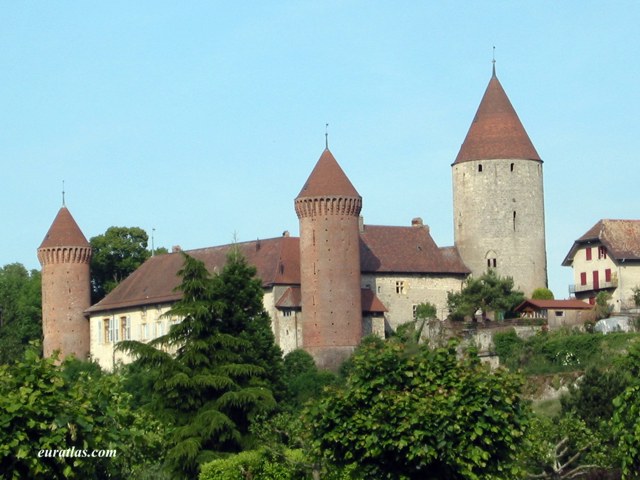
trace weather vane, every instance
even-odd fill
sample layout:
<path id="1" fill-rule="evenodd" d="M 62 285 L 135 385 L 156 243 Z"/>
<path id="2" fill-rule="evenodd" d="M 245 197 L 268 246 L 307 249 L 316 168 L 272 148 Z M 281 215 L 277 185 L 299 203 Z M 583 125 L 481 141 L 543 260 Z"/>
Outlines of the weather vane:
<path id="1" fill-rule="evenodd" d="M 328 148 L 328 123 L 326 123 L 325 128 L 325 144 L 327 150 Z"/>

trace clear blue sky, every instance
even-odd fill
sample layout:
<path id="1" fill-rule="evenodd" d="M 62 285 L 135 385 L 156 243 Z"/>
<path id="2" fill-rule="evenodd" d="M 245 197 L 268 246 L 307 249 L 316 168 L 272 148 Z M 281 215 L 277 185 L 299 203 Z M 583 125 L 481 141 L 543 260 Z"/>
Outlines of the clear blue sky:
<path id="1" fill-rule="evenodd" d="M 67 205 L 88 238 L 102 233 L 110 226 L 139 226 L 155 234 L 156 246 L 194 248 L 279 235 L 286 229 L 297 235 L 298 223 L 292 203 L 324 148 L 325 123 L 329 123 L 329 147 L 362 196 L 366 224 L 408 225 L 412 217 L 422 216 L 439 246 L 453 244 L 451 166 L 490 78 L 492 49 L 495 44 L 498 76 L 544 162 L 549 284 L 558 298 L 566 297 L 572 271 L 559 265 L 574 241 L 601 218 L 639 218 L 640 86 L 640 3 L 633 1 L 439 2 L 325 1 L 169 2 L 156 0 L 93 2 L 4 2 L 0 8 L 0 200 L 0 265 L 17 262 L 39 269 L 36 251 L 60 206 L 64 179 Z"/>

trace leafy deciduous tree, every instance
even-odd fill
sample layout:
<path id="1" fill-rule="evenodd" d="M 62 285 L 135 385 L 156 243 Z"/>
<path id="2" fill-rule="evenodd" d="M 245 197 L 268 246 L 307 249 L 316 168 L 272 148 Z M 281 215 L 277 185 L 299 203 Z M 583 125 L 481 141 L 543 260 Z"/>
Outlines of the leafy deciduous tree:
<path id="1" fill-rule="evenodd" d="M 330 461 L 339 465 L 355 464 L 365 478 L 390 479 L 467 479 L 510 478 L 518 472 L 512 461 L 526 429 L 528 414 L 520 393 L 521 379 L 503 370 L 492 372 L 475 358 L 457 358 L 455 344 L 432 350 L 423 347 L 415 351 L 402 342 L 380 340 L 369 336 L 354 354 L 352 367 L 345 389 L 332 391 L 332 395 L 324 397 L 310 412 L 310 421 L 317 448 Z"/>
<path id="2" fill-rule="evenodd" d="M 447 299 L 448 308 L 453 315 L 474 316 L 476 311 L 481 310 L 483 320 L 486 320 L 488 311 L 509 312 L 525 299 L 523 293 L 514 289 L 514 285 L 512 277 L 500 278 L 492 269 L 478 278 L 470 277 L 465 281 L 461 292 L 448 292 Z"/>
<path id="3" fill-rule="evenodd" d="M 151 256 L 151 252 L 147 250 L 148 236 L 144 230 L 138 227 L 113 227 L 107 229 L 105 233 L 91 238 L 90 242 L 92 249 L 91 270 L 92 292 L 92 302 L 97 302 L 113 289 L 121 281 L 135 270 Z"/>
<path id="4" fill-rule="evenodd" d="M 146 458 L 153 462 L 163 454 L 163 431 L 157 422 L 143 412 L 132 410 L 129 405 L 129 396 L 122 391 L 120 379 L 114 375 L 89 376 L 86 372 L 65 374 L 66 363 L 61 366 L 55 365 L 56 357 L 41 359 L 36 348 L 28 348 L 23 359 L 10 365 L 0 365 L 0 470 L 6 479 L 39 478 L 138 478 L 148 465 Z M 103 451 L 102 456 L 91 457 L 98 450 Z"/>
<path id="5" fill-rule="evenodd" d="M 29 271 L 21 264 L 15 263 L 4 266 L 0 271 L 0 364 L 20 359 L 29 342 L 40 339 L 42 335 L 41 279 L 40 271 L 35 270 Z"/>
<path id="6" fill-rule="evenodd" d="M 539 287 L 541 288 L 536 288 L 532 293 L 531 298 L 535 300 L 554 300 L 554 296 L 553 292 L 549 289 L 544 287 Z"/>

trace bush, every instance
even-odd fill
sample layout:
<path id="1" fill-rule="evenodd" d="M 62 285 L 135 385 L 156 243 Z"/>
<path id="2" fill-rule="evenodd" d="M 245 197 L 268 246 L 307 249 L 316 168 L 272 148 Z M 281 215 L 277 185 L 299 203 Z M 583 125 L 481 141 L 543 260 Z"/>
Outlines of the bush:
<path id="1" fill-rule="evenodd" d="M 237 480 L 258 479 L 281 480 L 302 480 L 307 478 L 307 470 L 300 451 L 294 450 L 285 451 L 285 458 L 276 459 L 270 457 L 266 450 L 251 450 L 238 453 L 223 459 L 214 460 L 203 465 L 198 480 Z"/>

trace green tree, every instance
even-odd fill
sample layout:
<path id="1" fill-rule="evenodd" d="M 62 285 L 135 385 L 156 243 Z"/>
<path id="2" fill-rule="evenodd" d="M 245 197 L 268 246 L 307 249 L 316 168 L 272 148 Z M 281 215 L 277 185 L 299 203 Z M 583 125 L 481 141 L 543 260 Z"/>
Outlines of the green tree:
<path id="1" fill-rule="evenodd" d="M 531 298 L 535 300 L 554 300 L 554 295 L 553 293 L 550 289 L 543 287 L 539 288 L 536 288 L 532 293 Z"/>
<path id="2" fill-rule="evenodd" d="M 367 337 L 354 354 L 352 366 L 345 389 L 336 389 L 322 399 L 309 413 L 309 420 L 317 449 L 331 462 L 343 466 L 355 464 L 365 478 L 388 479 L 466 479 L 511 478 L 519 472 L 512 461 L 526 430 L 528 412 L 520 391 L 521 379 L 504 370 L 491 371 L 475 357 L 458 358 L 455 344 L 432 350 L 424 347 L 417 349 L 404 342 Z"/>
<path id="3" fill-rule="evenodd" d="M 570 385 L 568 394 L 561 398 L 562 409 L 566 413 L 571 413 L 583 421 L 590 429 L 595 430 L 601 428 L 608 429 L 608 424 L 611 420 L 614 411 L 613 400 L 621 394 L 629 384 L 629 380 L 624 373 L 616 369 L 602 370 L 595 367 L 589 367 L 577 386 Z"/>
<path id="4" fill-rule="evenodd" d="M 612 462 L 616 458 L 598 431 L 590 429 L 583 420 L 572 415 L 564 415 L 559 418 L 533 417 L 519 460 L 523 468 L 527 469 L 527 479 L 535 479 L 558 480 L 564 479 L 587 478 L 587 474 L 598 474 L 602 475 L 612 470 Z M 592 478 L 612 478 L 607 476 L 598 476 Z"/>
<path id="5" fill-rule="evenodd" d="M 276 404 L 273 392 L 281 388 L 282 359 L 280 350 L 275 344 L 268 317 L 262 303 L 263 293 L 260 280 L 255 278 L 256 270 L 235 250 L 228 256 L 226 265 L 220 274 L 211 276 L 202 262 L 184 254 L 185 262 L 180 272 L 182 299 L 175 304 L 168 316 L 183 319 L 171 328 L 169 333 L 147 344 L 130 341 L 119 343 L 118 348 L 136 355 L 139 366 L 152 370 L 155 376 L 151 396 L 151 405 L 156 413 L 175 428 L 169 445 L 168 462 L 175 476 L 192 478 L 197 474 L 200 464 L 213 459 L 225 452 L 235 452 L 253 445 L 249 427 L 256 416 L 274 409 Z"/>
<path id="6" fill-rule="evenodd" d="M 35 270 L 29 271 L 21 264 L 16 263 L 6 265 L 0 269 L 0 364 L 19 360 L 22 356 L 29 343 L 42 337 L 41 277 L 40 271 Z"/>
<path id="7" fill-rule="evenodd" d="M 0 365 L 0 471 L 5 479 L 94 478 L 140 478 L 140 474 L 149 468 L 147 460 L 162 457 L 164 444 L 163 431 L 159 423 L 141 411 L 133 411 L 129 404 L 129 396 L 122 391 L 120 378 L 115 375 L 91 375 L 74 365 L 74 372 L 65 373 L 66 361 L 61 367 L 55 364 L 56 358 L 40 359 L 37 348 L 28 348 L 23 359 L 10 365 Z M 85 451 L 89 456 L 95 450 L 102 450 L 104 457 L 83 456 Z"/>
<path id="8" fill-rule="evenodd" d="M 640 385 L 635 385 L 628 388 L 618 397 L 614 401 L 613 433 L 617 440 L 618 450 L 622 460 L 623 479 L 637 479 L 640 471 Z"/>
<path id="9" fill-rule="evenodd" d="M 92 293 L 92 302 L 94 303 L 100 300 L 152 255 L 147 248 L 148 242 L 148 235 L 144 230 L 138 227 L 113 227 L 107 229 L 105 233 L 91 238 L 90 243 L 92 248 L 91 271 Z"/>
<path id="10" fill-rule="evenodd" d="M 470 277 L 465 280 L 462 290 L 458 292 L 447 292 L 447 305 L 453 316 L 474 316 L 476 311 L 481 310 L 483 320 L 486 320 L 488 311 L 501 312 L 510 312 L 520 303 L 524 300 L 524 294 L 514 289 L 514 283 L 512 277 L 501 278 L 492 269 L 477 278 Z"/>
<path id="11" fill-rule="evenodd" d="M 609 303 L 612 297 L 611 293 L 603 291 L 597 294 L 596 298 L 596 302 L 595 311 L 596 319 L 601 319 L 610 317 L 613 310 L 613 308 Z"/>

